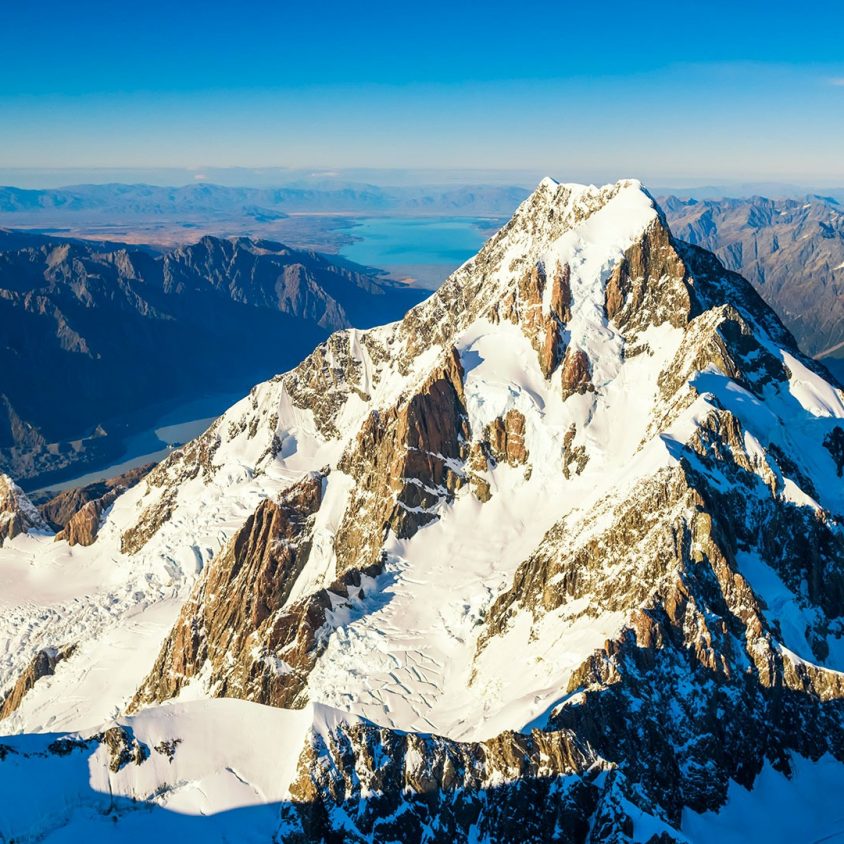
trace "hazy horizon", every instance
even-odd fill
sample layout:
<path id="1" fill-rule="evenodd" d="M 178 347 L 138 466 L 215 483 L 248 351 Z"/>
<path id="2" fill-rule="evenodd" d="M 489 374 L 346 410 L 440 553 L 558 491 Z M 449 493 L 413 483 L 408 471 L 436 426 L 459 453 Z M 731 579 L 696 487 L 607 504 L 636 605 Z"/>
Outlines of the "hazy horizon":
<path id="1" fill-rule="evenodd" d="M 138 168 L 124 167 L 102 168 L 0 168 L 0 186 L 32 190 L 56 190 L 92 185 L 142 185 L 177 188 L 200 184 L 237 188 L 303 188 L 325 190 L 371 186 L 382 188 L 441 188 L 479 186 L 520 187 L 531 191 L 546 175 L 561 181 L 600 185 L 626 178 L 638 179 L 656 195 L 676 194 L 708 198 L 720 196 L 741 198 L 756 195 L 788 198 L 826 192 L 840 194 L 844 189 L 844 177 L 839 182 L 813 183 L 774 180 L 676 179 L 647 180 L 637 173 L 591 173 L 570 174 L 556 172 L 457 168 L 447 169 L 307 168 L 175 168 Z"/>

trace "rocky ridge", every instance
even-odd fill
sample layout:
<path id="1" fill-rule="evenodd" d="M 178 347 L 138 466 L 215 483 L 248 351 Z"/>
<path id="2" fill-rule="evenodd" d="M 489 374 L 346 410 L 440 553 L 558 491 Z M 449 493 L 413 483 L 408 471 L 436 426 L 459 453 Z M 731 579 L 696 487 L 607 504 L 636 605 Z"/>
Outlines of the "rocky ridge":
<path id="1" fill-rule="evenodd" d="M 12 539 L 17 536 L 32 530 L 48 530 L 48 526 L 37 509 L 22 490 L 6 475 L 0 474 L 0 547 L 4 540 Z"/>

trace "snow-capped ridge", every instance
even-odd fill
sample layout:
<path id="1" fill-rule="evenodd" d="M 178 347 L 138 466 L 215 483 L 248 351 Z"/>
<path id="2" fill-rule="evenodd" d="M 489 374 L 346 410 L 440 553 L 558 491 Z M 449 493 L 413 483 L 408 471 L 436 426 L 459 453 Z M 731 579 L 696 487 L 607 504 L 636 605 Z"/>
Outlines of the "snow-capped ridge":
<path id="1" fill-rule="evenodd" d="M 842 749 L 844 619 L 844 407 L 841 392 L 800 356 L 782 325 L 742 279 L 727 272 L 714 256 L 675 240 L 651 196 L 635 179 L 597 187 L 543 181 L 503 228 L 428 299 L 395 324 L 334 334 L 295 369 L 256 387 L 198 439 L 176 452 L 138 487 L 117 499 L 93 547 L 74 551 L 75 572 L 97 564 L 120 584 L 112 628 L 126 629 L 130 593 L 160 605 L 164 594 L 182 605 L 139 640 L 136 663 L 113 683 L 113 706 L 131 701 L 142 720 L 157 702 L 223 696 L 307 711 L 307 733 L 281 832 L 295 840 L 321 840 L 342 829 L 363 840 L 461 839 L 471 832 L 482 840 L 547 840 L 572 828 L 601 841 L 635 817 L 680 837 L 684 809 L 723 804 L 731 779 L 750 783 L 767 760 Z M 57 697 L 96 659 L 87 642 L 46 681 Z M 70 716 L 49 709 L 37 684 L 16 714 L 15 728 Z M 89 687 L 75 697 L 95 707 Z"/>

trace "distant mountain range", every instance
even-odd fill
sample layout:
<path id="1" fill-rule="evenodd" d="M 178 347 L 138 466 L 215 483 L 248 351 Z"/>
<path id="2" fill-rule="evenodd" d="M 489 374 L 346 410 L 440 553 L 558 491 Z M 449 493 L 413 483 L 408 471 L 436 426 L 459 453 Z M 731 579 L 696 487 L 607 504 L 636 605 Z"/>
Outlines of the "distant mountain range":
<path id="1" fill-rule="evenodd" d="M 811 195 L 801 200 L 764 198 L 707 200 L 681 199 L 672 196 L 660 200 L 673 230 L 678 238 L 715 252 L 727 267 L 744 275 L 780 316 L 805 352 L 812 355 L 844 355 L 844 214 L 836 199 Z"/>
<path id="2" fill-rule="evenodd" d="M 58 225 L 118 217 L 121 223 L 157 221 L 168 218 L 182 222 L 194 220 L 206 222 L 210 219 L 249 218 L 260 221 L 283 218 L 290 213 L 369 213 L 412 214 L 441 213 L 505 216 L 528 194 L 523 188 L 510 186 L 378 187 L 373 184 L 324 189 L 308 187 L 260 188 L 240 188 L 200 183 L 181 187 L 114 184 L 81 185 L 56 189 L 30 190 L 12 187 L 0 187 L 0 225 Z"/>
<path id="3" fill-rule="evenodd" d="M 71 233 L 165 243 L 181 242 L 194 231 L 260 234 L 333 252 L 348 234 L 341 215 L 448 215 L 506 217 L 528 193 L 522 186 L 510 185 L 383 186 L 371 184 L 314 179 L 283 187 L 233 187 L 204 183 L 167 188 L 142 184 L 94 184 L 39 190 L 0 186 L 0 224 Z M 677 237 L 715 251 L 727 266 L 747 277 L 789 327 L 804 350 L 813 355 L 828 353 L 844 340 L 844 221 L 838 195 L 777 199 L 763 197 L 698 199 L 670 195 L 659 199 Z M 702 196 L 722 189 L 700 189 Z"/>
<path id="4" fill-rule="evenodd" d="M 75 241 L 0 231 L 0 458 L 0 468 L 21 480 L 100 460 L 120 446 L 100 424 L 162 402 L 180 400 L 225 390 L 245 390 L 258 378 L 267 377 L 296 363 L 315 345 L 336 329 L 352 326 L 364 327 L 399 317 L 425 294 L 332 262 L 317 253 L 292 249 L 276 242 L 206 237 L 193 245 L 158 254 L 146 248 Z"/>

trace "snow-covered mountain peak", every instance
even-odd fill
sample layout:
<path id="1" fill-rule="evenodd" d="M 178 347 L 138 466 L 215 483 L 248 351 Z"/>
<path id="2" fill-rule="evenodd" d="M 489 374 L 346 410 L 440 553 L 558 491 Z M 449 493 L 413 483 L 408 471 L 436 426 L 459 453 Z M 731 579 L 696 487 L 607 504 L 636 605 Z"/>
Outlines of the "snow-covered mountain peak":
<path id="1" fill-rule="evenodd" d="M 68 570 L 101 590 L 77 603 L 63 592 L 45 613 L 25 606 L 26 633 L 9 630 L 5 676 L 13 678 L 27 648 L 77 645 L 29 689 L 26 672 L 12 696 L 14 729 L 77 727 L 127 711 L 153 719 L 151 704 L 220 696 L 308 711 L 310 722 L 280 830 L 284 840 L 321 840 L 341 828 L 359 840 L 384 840 L 465 839 L 471 823 L 481 840 L 561 840 L 629 841 L 613 833 L 639 822 L 674 841 L 685 810 L 720 807 L 731 779 L 750 783 L 767 759 L 779 764 L 793 752 L 841 754 L 844 689 L 844 397 L 819 367 L 801 356 L 786 331 L 743 279 L 726 271 L 711 254 L 675 240 L 650 195 L 632 179 L 598 188 L 544 180 L 498 234 L 402 321 L 367 331 L 338 331 L 295 369 L 256 387 L 198 439 L 177 451 L 105 512 L 93 545 L 79 549 L 33 537 L 15 539 L 21 578 Z M 526 779 L 537 792 L 531 812 L 517 794 Z M 115 655 L 129 640 L 138 658 L 115 665 Z"/>
<path id="2" fill-rule="evenodd" d="M 520 326 L 539 357 L 539 365 L 547 378 L 558 368 L 566 347 L 606 331 L 604 312 L 605 285 L 610 271 L 634 245 L 660 233 L 663 243 L 668 241 L 667 228 L 652 198 L 637 181 L 627 180 L 601 187 L 557 183 L 547 178 L 518 208 L 509 222 L 483 246 L 477 255 L 452 274 L 429 300 L 412 309 L 396 330 L 396 338 L 401 342 L 405 368 L 424 351 L 460 346 L 459 335 L 480 320 L 512 323 Z"/>

